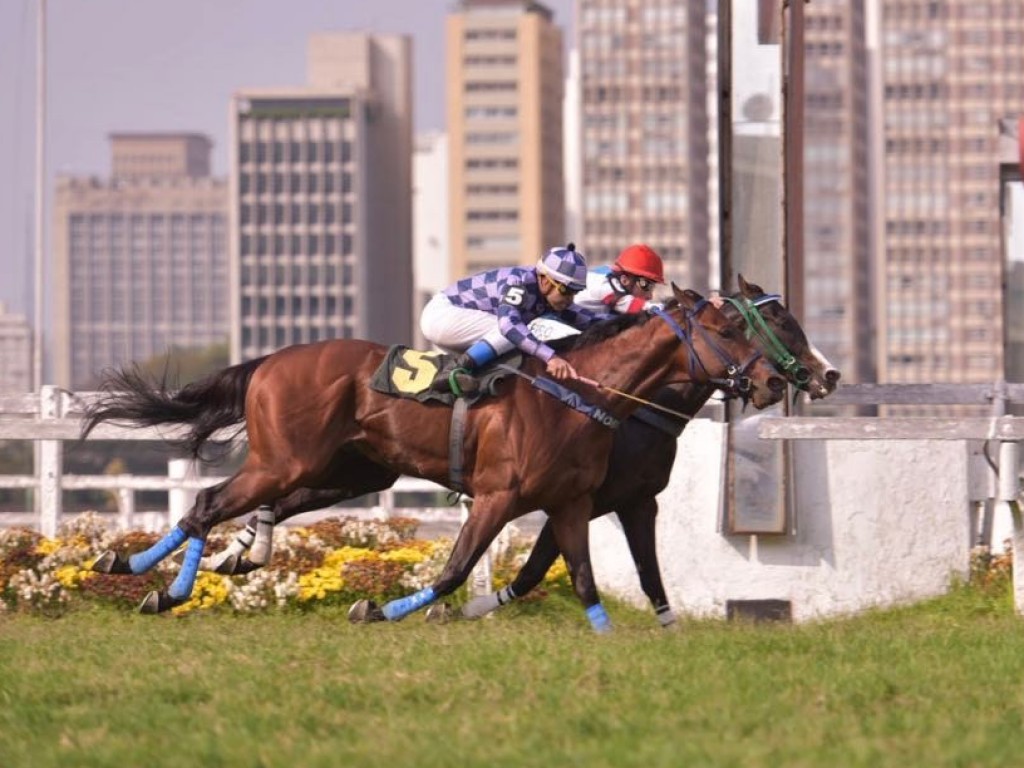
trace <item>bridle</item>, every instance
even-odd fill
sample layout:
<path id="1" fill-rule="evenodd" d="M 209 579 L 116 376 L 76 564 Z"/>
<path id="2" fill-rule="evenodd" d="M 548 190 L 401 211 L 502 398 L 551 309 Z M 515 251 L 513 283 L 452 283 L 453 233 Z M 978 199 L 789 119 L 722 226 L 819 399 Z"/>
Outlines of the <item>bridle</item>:
<path id="1" fill-rule="evenodd" d="M 755 299 L 730 297 L 721 297 L 725 301 L 732 305 L 746 322 L 745 336 L 749 340 L 756 339 L 769 355 L 775 366 L 789 378 L 798 389 L 807 391 L 812 377 L 809 369 L 801 363 L 796 358 L 774 332 L 762 315 L 759 306 L 773 302 L 781 303 L 782 297 L 778 294 L 765 294 Z"/>
<path id="2" fill-rule="evenodd" d="M 759 350 L 755 350 L 746 361 L 739 363 L 724 349 L 716 342 L 710 332 L 699 323 L 693 323 L 694 319 L 712 302 L 702 298 L 693 308 L 683 312 L 685 329 L 665 310 L 656 308 L 649 311 L 668 324 L 675 334 L 689 350 L 689 367 L 692 374 L 698 367 L 704 372 L 707 382 L 723 391 L 727 397 L 740 397 L 746 402 L 752 390 L 752 382 L 748 372 L 762 355 Z M 693 342 L 694 329 L 725 366 L 726 378 L 711 377 Z"/>

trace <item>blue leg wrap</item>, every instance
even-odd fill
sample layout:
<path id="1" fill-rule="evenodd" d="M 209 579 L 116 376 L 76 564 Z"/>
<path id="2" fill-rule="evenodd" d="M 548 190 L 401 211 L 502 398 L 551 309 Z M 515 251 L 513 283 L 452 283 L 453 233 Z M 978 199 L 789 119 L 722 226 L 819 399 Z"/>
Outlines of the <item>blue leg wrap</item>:
<path id="1" fill-rule="evenodd" d="M 466 349 L 466 354 L 473 359 L 478 368 L 489 362 L 497 358 L 496 350 L 484 340 L 479 340 Z"/>
<path id="2" fill-rule="evenodd" d="M 586 615 L 594 630 L 599 633 L 606 633 L 611 631 L 612 627 L 608 614 L 602 604 L 598 603 L 586 609 Z"/>
<path id="3" fill-rule="evenodd" d="M 176 600 L 184 600 L 191 595 L 204 549 L 204 540 L 193 536 L 189 540 L 181 570 L 167 592 L 168 596 Z"/>
<path id="4" fill-rule="evenodd" d="M 400 620 L 409 614 L 429 604 L 434 601 L 435 595 L 433 587 L 428 587 L 411 595 L 391 601 L 381 608 L 388 621 L 396 621 Z"/>
<path id="5" fill-rule="evenodd" d="M 129 556 L 129 565 L 133 574 L 139 574 L 147 572 L 158 563 L 176 550 L 187 539 L 187 534 L 180 528 L 176 526 L 171 532 L 147 550 Z"/>

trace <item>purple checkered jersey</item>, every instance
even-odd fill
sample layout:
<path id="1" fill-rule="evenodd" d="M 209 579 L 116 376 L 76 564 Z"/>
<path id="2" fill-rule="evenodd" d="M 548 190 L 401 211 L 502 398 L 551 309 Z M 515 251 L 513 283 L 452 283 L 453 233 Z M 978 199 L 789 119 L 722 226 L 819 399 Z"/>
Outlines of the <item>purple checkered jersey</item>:
<path id="1" fill-rule="evenodd" d="M 542 315 L 549 314 L 581 330 L 598 321 L 610 318 L 612 314 L 595 312 L 575 304 L 561 312 L 554 311 L 540 292 L 536 269 L 532 267 L 506 267 L 480 273 L 458 281 L 443 292 L 455 306 L 497 314 L 500 332 L 522 352 L 539 358 L 546 362 L 555 355 L 555 350 L 529 333 L 527 323 Z"/>

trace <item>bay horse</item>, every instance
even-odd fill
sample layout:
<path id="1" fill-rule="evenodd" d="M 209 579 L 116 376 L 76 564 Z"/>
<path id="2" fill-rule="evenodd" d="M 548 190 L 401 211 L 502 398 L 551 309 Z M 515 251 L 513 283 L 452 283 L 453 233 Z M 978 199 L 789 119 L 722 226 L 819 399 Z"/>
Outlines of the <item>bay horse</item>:
<path id="1" fill-rule="evenodd" d="M 716 388 L 707 385 L 687 383 L 667 386 L 654 396 L 653 403 L 686 416 L 681 417 L 648 408 L 640 408 L 615 431 L 606 477 L 594 496 L 593 518 L 615 511 L 620 521 L 643 588 L 661 624 L 667 626 L 675 622 L 662 582 L 656 548 L 655 524 L 658 511 L 657 495 L 667 487 L 676 456 L 677 442 L 689 419 L 700 410 Z M 841 373 L 810 343 L 798 321 L 787 310 L 778 294 L 768 294 L 758 285 L 746 281 L 741 273 L 738 277 L 739 291 L 719 302 L 725 315 L 782 371 L 790 383 L 813 399 L 821 399 L 835 390 Z M 224 574 L 244 574 L 270 562 L 272 526 L 299 514 L 392 487 L 399 475 L 355 453 L 335 481 L 334 489 L 299 489 L 253 517 L 225 550 L 205 558 L 203 567 Z M 463 615 L 474 619 L 536 588 L 559 553 L 551 524 L 546 522 L 526 562 L 510 585 L 497 593 L 474 598 L 463 607 Z M 563 349 L 567 340 L 553 343 Z"/>
<path id="2" fill-rule="evenodd" d="M 85 414 L 82 437 L 103 420 L 121 421 L 136 425 L 183 424 L 192 428 L 185 441 L 196 458 L 215 430 L 243 422 L 248 432 L 248 453 L 241 468 L 228 480 L 200 491 L 192 508 L 170 533 L 147 550 L 127 557 L 112 551 L 103 553 L 92 567 L 100 572 L 138 574 L 149 570 L 183 544 L 187 544 L 182 567 L 168 590 L 149 593 L 139 610 L 156 614 L 185 602 L 191 594 L 208 532 L 217 524 L 284 497 L 299 488 L 328 488 L 353 451 L 391 471 L 449 485 L 448 407 L 382 395 L 368 385 L 387 352 L 384 346 L 361 340 L 334 340 L 285 348 L 258 361 L 231 367 L 173 394 L 124 372 L 108 378 L 105 393 Z M 596 588 L 590 562 L 587 527 L 592 510 L 592 495 L 604 478 L 613 431 L 587 414 L 574 411 L 522 378 L 513 377 L 506 392 L 469 411 L 465 432 L 464 489 L 475 501 L 441 576 L 433 585 L 383 606 L 382 615 L 396 621 L 457 589 L 498 532 L 510 521 L 534 509 L 545 509 L 571 573 L 573 584 L 595 631 L 611 627 Z M 741 368 L 750 381 L 752 403 L 763 407 L 784 397 L 785 381 L 719 310 L 697 294 L 672 286 L 674 298 L 657 317 L 641 313 L 601 322 L 589 330 L 591 342 L 564 353 L 580 375 L 601 383 L 586 394 L 600 412 L 623 421 L 638 407 L 635 401 L 610 397 L 612 388 L 645 399 L 667 383 L 719 380 Z M 541 364 L 532 358 L 524 362 L 524 375 L 540 379 Z"/>

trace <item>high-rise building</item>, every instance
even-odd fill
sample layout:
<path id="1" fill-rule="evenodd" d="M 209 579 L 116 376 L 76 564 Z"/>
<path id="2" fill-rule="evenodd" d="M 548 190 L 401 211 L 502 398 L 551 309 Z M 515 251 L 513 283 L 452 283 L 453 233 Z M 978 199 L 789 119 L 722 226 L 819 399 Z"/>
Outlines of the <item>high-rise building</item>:
<path id="1" fill-rule="evenodd" d="M 563 167 L 563 37 L 550 9 L 541 3 L 528 0 L 459 0 L 447 20 L 447 120 L 450 166 L 449 180 L 451 275 L 455 278 L 498 266 L 533 263 L 546 249 L 563 243 L 565 237 Z"/>
<path id="2" fill-rule="evenodd" d="M 408 36 L 385 36 L 354 33 L 313 34 L 308 46 L 308 85 L 298 87 L 242 90 L 231 101 L 231 259 L 232 273 L 231 346 L 233 360 L 249 359 L 288 345 L 334 338 L 362 338 L 384 343 L 409 343 L 412 337 L 412 157 L 411 40 Z"/>
<path id="3" fill-rule="evenodd" d="M 577 24 L 581 65 L 582 183 L 582 240 L 591 263 L 611 263 L 623 247 L 633 241 L 646 241 L 663 256 L 670 279 L 702 291 L 708 284 L 708 236 L 709 230 L 708 183 L 708 119 L 706 61 L 706 3 L 689 0 L 580 0 Z"/>
<path id="4" fill-rule="evenodd" d="M 871 185 L 869 131 L 868 57 L 866 48 L 864 0 L 820 0 L 805 6 L 804 228 L 804 316 L 800 319 L 810 338 L 842 372 L 844 381 L 875 381 L 872 286 Z"/>
<path id="5" fill-rule="evenodd" d="M 877 218 L 878 238 L 884 247 L 877 276 L 880 382 L 991 382 L 1004 373 L 1002 283 L 1004 265 L 1000 238 L 999 119 L 1024 113 L 1024 5 L 1018 0 L 978 0 L 973 2 L 885 0 L 875 7 L 881 59 L 878 100 L 883 108 L 874 129 L 880 133 L 883 207 Z"/>
<path id="6" fill-rule="evenodd" d="M 55 262 L 54 304 L 55 308 L 54 345 L 55 382 L 59 385 L 78 389 L 94 386 L 102 369 L 166 353 L 171 346 L 199 348 L 226 341 L 228 335 L 227 192 L 225 181 L 209 177 L 210 140 L 204 135 L 183 133 L 119 133 L 111 136 L 113 166 L 111 178 L 63 176 L 57 178 L 53 218 L 53 250 Z"/>
<path id="7" fill-rule="evenodd" d="M 32 330 L 26 318 L 22 315 L 7 312 L 5 305 L 0 301 L 0 393 L 24 393 L 31 390 L 32 343 Z"/>

